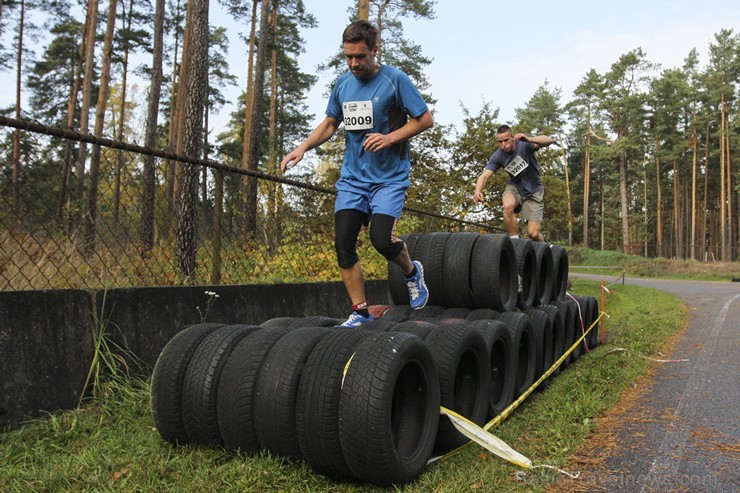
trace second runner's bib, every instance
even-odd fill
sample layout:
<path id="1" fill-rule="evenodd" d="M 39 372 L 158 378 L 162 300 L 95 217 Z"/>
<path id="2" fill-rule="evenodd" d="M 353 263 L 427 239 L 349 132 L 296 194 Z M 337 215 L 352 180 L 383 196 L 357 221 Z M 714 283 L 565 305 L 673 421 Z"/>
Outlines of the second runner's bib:
<path id="1" fill-rule="evenodd" d="M 516 176 L 526 169 L 528 167 L 528 163 L 518 154 L 504 169 L 512 176 Z"/>

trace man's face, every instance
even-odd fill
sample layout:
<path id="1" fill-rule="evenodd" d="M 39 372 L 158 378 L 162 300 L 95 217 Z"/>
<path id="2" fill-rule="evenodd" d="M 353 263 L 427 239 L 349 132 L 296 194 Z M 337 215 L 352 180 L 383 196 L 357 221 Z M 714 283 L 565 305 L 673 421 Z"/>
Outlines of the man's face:
<path id="1" fill-rule="evenodd" d="M 375 71 L 375 61 L 376 49 L 370 50 L 364 41 L 359 42 L 346 42 L 343 44 L 345 57 L 349 68 L 355 77 L 362 79 L 367 78 L 373 75 Z"/>
<path id="2" fill-rule="evenodd" d="M 515 148 L 515 140 L 512 133 L 508 131 L 504 133 L 497 134 L 497 141 L 504 152 L 508 153 L 512 152 Z"/>

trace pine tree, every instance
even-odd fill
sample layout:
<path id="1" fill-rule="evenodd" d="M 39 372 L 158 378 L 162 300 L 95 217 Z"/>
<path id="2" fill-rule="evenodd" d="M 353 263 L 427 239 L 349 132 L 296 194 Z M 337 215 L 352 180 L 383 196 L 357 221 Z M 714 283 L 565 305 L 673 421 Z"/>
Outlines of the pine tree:
<path id="1" fill-rule="evenodd" d="M 266 37 L 254 35 L 256 48 L 264 38 L 267 52 L 264 67 L 263 95 L 258 104 L 267 109 L 255 117 L 248 103 L 256 86 L 254 79 L 258 73 L 256 67 L 251 70 L 252 78 L 248 78 L 247 91 L 241 95 L 226 131 L 217 137 L 220 143 L 219 151 L 223 160 L 236 165 L 249 165 L 268 172 L 275 172 L 276 157 L 286 151 L 286 143 L 305 138 L 308 132 L 307 127 L 313 116 L 307 113 L 305 94 L 316 81 L 315 76 L 301 72 L 297 60 L 298 55 L 304 51 L 304 42 L 300 35 L 300 28 L 310 28 L 316 25 L 315 18 L 307 12 L 301 0 L 273 2 L 274 10 L 269 11 Z M 273 230 L 281 230 L 280 223 L 283 215 L 278 213 L 282 205 L 279 186 L 265 184 L 263 188 L 251 192 L 267 194 L 266 216 L 259 218 L 260 211 L 255 207 L 249 211 L 255 228 L 261 222 L 267 221 Z M 246 198 L 237 189 L 229 202 L 237 215 L 237 222 L 242 233 L 246 232 L 243 211 Z M 250 151 L 245 143 L 251 134 L 258 146 Z M 247 158 L 250 152 L 256 156 L 253 160 Z M 271 241 L 280 239 L 271 237 Z"/>
<path id="2" fill-rule="evenodd" d="M 683 239 L 685 234 L 681 211 L 683 204 L 681 200 L 680 166 L 684 162 L 686 145 L 690 138 L 685 127 L 687 115 L 684 110 L 690 110 L 689 88 L 683 70 L 673 68 L 663 71 L 661 75 L 651 81 L 651 90 L 648 98 L 651 109 L 651 127 L 655 142 L 656 176 L 657 197 L 662 197 L 661 183 L 660 179 L 664 172 L 659 163 L 671 165 L 673 179 L 672 190 L 673 201 L 672 208 L 672 226 L 671 231 L 675 233 L 675 249 L 672 253 L 677 257 L 684 257 Z M 663 205 L 659 200 L 656 207 L 659 229 L 663 223 Z M 663 230 L 657 234 L 658 242 L 658 255 L 662 255 L 663 245 L 662 246 Z"/>
<path id="3" fill-rule="evenodd" d="M 616 164 L 619 172 L 619 188 L 622 243 L 625 253 L 631 253 L 630 210 L 628 171 L 633 161 L 642 159 L 644 154 L 642 142 L 644 138 L 645 112 L 645 94 L 650 72 L 656 66 L 649 61 L 640 47 L 621 56 L 618 61 L 612 64 L 610 71 L 605 74 L 605 88 L 603 96 L 600 100 L 600 107 L 606 116 L 610 129 L 616 136 L 613 145 L 609 147 L 613 152 L 611 157 Z"/>
<path id="4" fill-rule="evenodd" d="M 146 120 L 145 146 L 152 149 L 156 146 L 159 109 L 159 102 L 162 88 L 163 74 L 163 59 L 165 0 L 156 0 L 153 35 L 153 54 Z M 154 241 L 154 211 L 156 179 L 155 172 L 154 157 L 147 154 L 144 158 L 142 207 L 141 208 L 140 240 L 141 244 L 140 252 L 144 259 L 153 249 Z"/>
<path id="5" fill-rule="evenodd" d="M 180 98 L 182 130 L 179 141 L 179 153 L 192 157 L 200 157 L 202 150 L 202 136 L 203 112 L 206 99 L 209 32 L 209 9 L 208 0 L 188 0 L 188 15 L 186 23 L 186 40 L 183 53 L 183 64 L 187 71 L 185 79 L 184 97 Z M 180 189 L 176 242 L 176 255 L 180 272 L 188 282 L 193 282 L 193 277 L 196 267 L 197 239 L 196 231 L 198 167 L 189 165 L 182 168 L 182 181 Z"/>
<path id="6" fill-rule="evenodd" d="M 128 92 L 129 61 L 130 55 L 142 51 L 148 50 L 151 43 L 151 37 L 148 31 L 142 26 L 151 16 L 150 7 L 147 1 L 137 4 L 132 0 L 122 0 L 120 13 L 121 25 L 114 35 L 114 47 L 111 59 L 115 67 L 120 67 L 121 77 L 120 87 L 121 93 L 117 110 L 118 116 L 117 120 L 118 125 L 115 132 L 115 139 L 119 141 L 125 141 L 127 96 Z M 121 198 L 121 176 L 124 164 L 124 159 L 122 150 L 116 150 L 116 163 L 114 175 L 114 219 L 118 223 Z"/>
<path id="7" fill-rule="evenodd" d="M 97 35 L 98 0 L 88 0 L 86 20 L 83 31 L 84 45 L 84 73 L 82 79 L 82 96 L 80 114 L 80 133 L 85 134 L 89 133 L 89 122 L 90 108 L 95 102 L 92 98 L 95 61 L 95 43 Z M 80 142 L 79 155 L 76 167 L 76 184 L 75 201 L 77 206 L 75 223 L 79 222 L 83 208 L 83 196 L 85 188 L 85 172 L 87 157 L 87 144 Z"/>
<path id="8" fill-rule="evenodd" d="M 101 72 L 93 135 L 98 138 L 102 137 L 105 120 L 105 112 L 107 103 L 110 80 L 111 56 L 116 17 L 117 0 L 109 0 L 108 10 L 101 65 Z M 98 190 L 100 171 L 101 147 L 96 143 L 92 149 L 90 167 L 87 207 L 85 217 L 85 229 L 86 253 L 89 257 L 94 252 L 95 246 L 96 227 L 98 212 Z"/>
<path id="9" fill-rule="evenodd" d="M 31 0 L 19 0 L 17 7 L 17 32 L 13 39 L 13 45 L 15 49 L 16 97 L 14 114 L 16 119 L 20 119 L 22 115 L 23 74 L 29 51 L 25 44 L 35 39 L 36 28 L 30 21 L 30 13 L 38 6 Z M 21 140 L 20 129 L 15 129 L 13 140 L 13 156 L 12 167 L 13 203 L 17 215 L 19 218 L 21 213 L 20 200 L 21 150 Z"/>
<path id="10" fill-rule="evenodd" d="M 574 92 L 574 99 L 565 106 L 575 126 L 571 139 L 571 158 L 582 149 L 583 163 L 582 181 L 583 185 L 582 220 L 582 243 L 584 247 L 589 247 L 589 237 L 591 197 L 592 161 L 592 143 L 604 142 L 603 139 L 592 141 L 592 137 L 599 134 L 594 129 L 598 130 L 599 120 L 597 101 L 603 89 L 603 78 L 592 68 L 583 78 Z"/>
<path id="11" fill-rule="evenodd" d="M 78 60 L 77 55 L 82 25 L 69 14 L 69 5 L 67 1 L 50 3 L 49 7 L 53 13 L 53 18 L 44 27 L 52 37 L 39 60 L 35 61 L 31 68 L 27 81 L 27 89 L 29 93 L 30 113 L 34 119 L 54 125 L 63 125 L 67 119 L 67 106 L 69 98 L 69 93 L 74 84 Z"/>
<path id="12" fill-rule="evenodd" d="M 733 260 L 732 247 L 739 226 L 733 229 L 733 210 L 734 178 L 732 169 L 731 150 L 733 146 L 731 139 L 733 134 L 731 121 L 736 108 L 736 89 L 740 83 L 740 34 L 733 34 L 732 30 L 725 29 L 715 35 L 715 42 L 709 45 L 710 61 L 707 70 L 707 88 L 709 92 L 709 102 L 713 116 L 719 127 L 718 137 L 720 182 L 719 187 L 719 223 L 717 227 L 719 232 L 719 249 L 720 259 L 726 261 Z"/>

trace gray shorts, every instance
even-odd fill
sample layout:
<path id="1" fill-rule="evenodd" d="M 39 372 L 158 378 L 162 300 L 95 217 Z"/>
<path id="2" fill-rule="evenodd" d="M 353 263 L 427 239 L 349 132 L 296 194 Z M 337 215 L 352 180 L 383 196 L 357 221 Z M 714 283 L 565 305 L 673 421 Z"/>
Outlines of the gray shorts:
<path id="1" fill-rule="evenodd" d="M 544 212 L 544 188 L 529 197 L 523 199 L 521 194 L 518 188 L 511 184 L 507 184 L 503 193 L 511 193 L 515 198 L 519 205 L 514 209 L 517 213 L 521 210 L 523 220 L 536 222 L 542 225 Z"/>

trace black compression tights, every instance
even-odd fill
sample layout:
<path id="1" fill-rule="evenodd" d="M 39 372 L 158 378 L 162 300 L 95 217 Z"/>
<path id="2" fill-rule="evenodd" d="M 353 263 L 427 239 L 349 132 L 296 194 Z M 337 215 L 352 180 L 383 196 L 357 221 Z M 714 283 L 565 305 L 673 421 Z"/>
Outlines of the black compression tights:
<path id="1" fill-rule="evenodd" d="M 335 212 L 335 247 L 338 263 L 341 268 L 351 268 L 359 259 L 356 250 L 357 239 L 360 231 L 367 218 L 366 214 L 357 210 L 348 209 Z M 390 261 L 396 258 L 403 248 L 404 244 L 401 240 L 393 241 L 393 230 L 396 218 L 383 214 L 373 214 L 370 221 L 369 234 L 371 242 L 375 249 Z"/>

